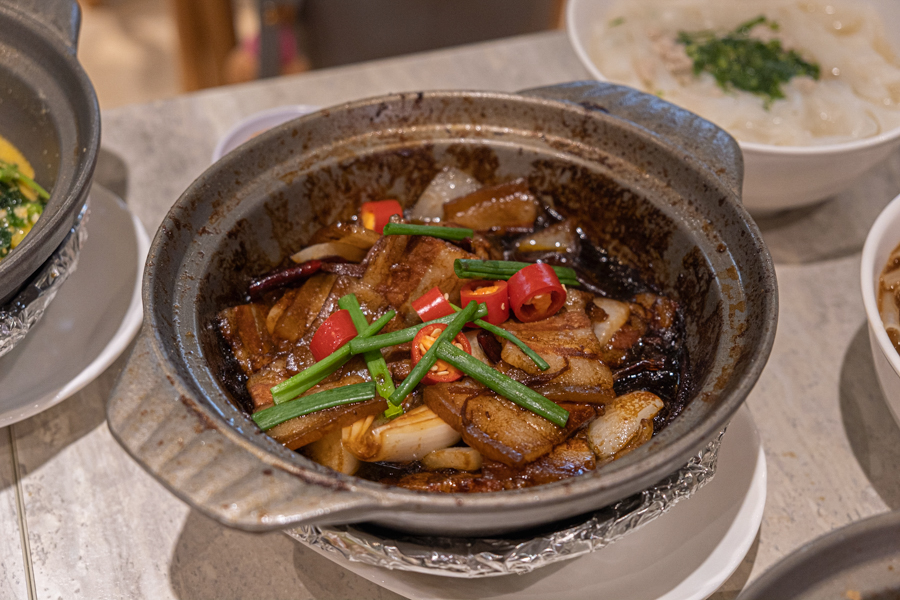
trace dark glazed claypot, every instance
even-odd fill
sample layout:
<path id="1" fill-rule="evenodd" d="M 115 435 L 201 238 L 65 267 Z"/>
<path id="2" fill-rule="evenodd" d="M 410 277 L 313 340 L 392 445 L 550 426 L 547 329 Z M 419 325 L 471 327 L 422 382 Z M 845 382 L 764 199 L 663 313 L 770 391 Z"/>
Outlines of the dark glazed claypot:
<path id="1" fill-rule="evenodd" d="M 728 422 L 758 379 L 773 342 L 777 309 L 775 274 L 768 252 L 740 202 L 742 167 L 740 150 L 732 138 L 712 124 L 654 97 L 618 86 L 588 81 L 512 94 L 471 92 L 432 92 L 394 95 L 348 103 L 297 119 L 257 137 L 211 167 L 178 199 L 153 241 L 144 281 L 145 324 L 136 348 L 109 401 L 108 421 L 115 438 L 149 471 L 186 502 L 226 524 L 253 530 L 279 529 L 299 524 L 369 521 L 412 532 L 473 536 L 516 530 L 581 514 L 642 490 L 682 465 Z M 252 277 L 273 267 L 302 245 L 320 225 L 355 214 L 361 201 L 389 197 L 413 202 L 440 168 L 449 165 L 469 172 L 486 185 L 525 176 L 538 196 L 564 214 L 578 214 L 589 236 L 680 302 L 686 314 L 690 403 L 681 415 L 643 447 L 596 472 L 551 484 L 515 491 L 468 495 L 419 493 L 341 475 L 290 451 L 259 431 L 223 383 L 224 365 L 212 322 L 219 309 L 238 302 Z"/>
<path id="2" fill-rule="evenodd" d="M 0 133 L 18 147 L 35 168 L 36 180 L 51 192 L 45 211 L 25 240 L 0 263 L 0 309 L 14 297 L 56 250 L 69 232 L 86 201 L 99 147 L 100 133 L 100 113 L 93 87 L 74 55 L 80 23 L 80 10 L 75 0 L 0 0 Z"/>

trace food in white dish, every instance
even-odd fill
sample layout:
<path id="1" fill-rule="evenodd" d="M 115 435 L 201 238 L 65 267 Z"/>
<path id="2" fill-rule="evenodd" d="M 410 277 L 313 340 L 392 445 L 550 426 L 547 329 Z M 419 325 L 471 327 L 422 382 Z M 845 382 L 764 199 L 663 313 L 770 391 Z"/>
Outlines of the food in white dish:
<path id="1" fill-rule="evenodd" d="M 829 0 L 622 0 L 613 4 L 602 22 L 596 24 L 589 52 L 599 71 L 611 82 L 629 85 L 657 95 L 713 121 L 741 141 L 786 146 L 802 146 L 841 143 L 875 136 L 900 126 L 900 61 L 892 51 L 877 11 L 864 3 Z M 758 87 L 755 94 L 731 82 L 718 81 L 716 68 L 702 69 L 704 55 L 696 49 L 708 41 L 719 43 L 728 35 L 745 49 L 759 42 L 745 57 L 755 60 L 761 47 L 773 48 L 783 60 L 780 67 L 790 71 L 790 61 L 812 67 L 796 69 L 770 94 Z M 744 77 L 765 76 L 769 65 L 756 70 L 745 65 L 735 70 Z M 721 64 L 737 64 L 733 54 Z"/>
<path id="2" fill-rule="evenodd" d="M 886 331 L 896 351 L 900 354 L 900 245 L 891 252 L 879 278 L 878 292 L 876 298 L 880 315 Z"/>

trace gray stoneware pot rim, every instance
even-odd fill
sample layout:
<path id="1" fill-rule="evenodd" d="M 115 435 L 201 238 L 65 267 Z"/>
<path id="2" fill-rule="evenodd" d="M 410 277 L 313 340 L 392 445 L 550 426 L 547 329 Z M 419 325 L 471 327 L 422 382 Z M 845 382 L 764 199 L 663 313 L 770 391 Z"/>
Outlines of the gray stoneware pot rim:
<path id="1" fill-rule="evenodd" d="M 60 163 L 56 181 L 52 187 L 44 213 L 19 246 L 0 262 L 0 308 L 36 273 L 59 248 L 86 202 L 100 145 L 100 110 L 92 84 L 76 57 L 76 50 L 81 17 L 80 8 L 75 0 L 17 0 L 0 4 L 0 22 L 15 23 L 7 32 L 9 37 L 0 43 L 15 48 L 15 52 L 3 53 L 0 64 L 15 61 L 16 67 L 10 72 L 30 86 L 48 111 L 60 118 L 69 118 L 58 111 L 64 104 L 79 122 L 65 124 L 66 132 L 60 142 Z M 37 73 L 36 80 L 51 78 L 57 80 L 53 86 L 43 86 L 26 77 Z M 70 133 L 69 128 L 78 129 Z"/>
<path id="2" fill-rule="evenodd" d="M 531 488 L 483 494 L 439 494 L 415 492 L 333 472 L 289 450 L 267 436 L 254 434 L 241 423 L 230 422 L 204 399 L 197 399 L 191 385 L 184 381 L 173 366 L 164 340 L 160 337 L 153 291 L 160 267 L 158 262 L 174 230 L 181 227 L 178 217 L 190 198 L 197 196 L 223 173 L 229 173 L 241 155 L 263 148 L 289 129 L 325 116 L 330 118 L 362 108 L 414 102 L 423 99 L 462 99 L 473 102 L 512 102 L 547 107 L 590 118 L 613 119 L 617 126 L 655 137 L 645 126 L 609 114 L 593 97 L 598 90 L 624 99 L 619 108 L 626 114 L 641 102 L 661 100 L 623 87 L 594 82 L 580 82 L 515 93 L 455 91 L 390 95 L 351 102 L 308 115 L 266 132 L 231 153 L 199 177 L 182 195 L 167 216 L 152 243 L 144 274 L 143 295 L 145 318 L 138 360 L 156 362 L 174 391 L 172 397 L 192 410 L 204 427 L 213 428 L 265 466 L 274 467 L 297 476 L 305 483 L 349 494 L 358 502 L 355 506 L 329 508 L 301 517 L 275 512 L 252 518 L 234 515 L 183 489 L 185 482 L 175 483 L 156 472 L 162 468 L 150 449 L 153 435 L 140 437 L 135 426 L 126 422 L 139 407 L 139 401 L 128 401 L 140 376 L 129 372 L 133 363 L 137 369 L 137 357 L 130 361 L 111 396 L 107 409 L 111 432 L 131 455 L 179 497 L 225 524 L 252 530 L 283 529 L 297 524 L 353 522 L 421 509 L 447 514 L 494 512 L 526 503 L 535 510 L 558 502 L 591 496 L 597 488 L 612 483 L 626 489 L 619 499 L 649 486 L 676 469 L 726 425 L 754 385 L 771 351 L 777 318 L 777 296 L 774 267 L 755 224 L 739 202 L 742 167 L 740 151 L 730 136 L 698 117 L 664 103 L 673 110 L 705 124 L 705 128 L 727 138 L 725 164 L 711 154 L 700 161 L 687 156 L 692 168 L 702 169 L 723 192 L 723 202 L 740 217 L 759 260 L 763 287 L 766 291 L 761 338 L 740 381 L 692 433 L 676 439 L 663 448 L 641 456 L 637 465 L 624 459 L 603 467 L 603 478 L 583 476 Z"/>

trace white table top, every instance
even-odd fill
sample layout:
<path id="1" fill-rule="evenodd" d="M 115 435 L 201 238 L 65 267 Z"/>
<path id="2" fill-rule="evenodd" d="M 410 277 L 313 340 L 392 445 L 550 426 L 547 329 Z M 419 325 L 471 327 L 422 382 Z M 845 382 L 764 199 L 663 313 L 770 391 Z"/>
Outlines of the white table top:
<path id="1" fill-rule="evenodd" d="M 182 598 L 397 598 L 280 534 L 255 535 L 229 530 L 189 509 L 142 470 L 113 440 L 104 421 L 104 403 L 123 362 L 122 358 L 83 391 L 43 413 L 0 431 L 0 598 Z M 760 532 L 744 563 L 714 597 L 729 598 L 786 554 L 819 535 L 866 516 L 900 508 L 900 428 L 894 423 L 876 382 L 858 284 L 860 253 L 866 232 L 883 206 L 900 191 L 900 155 L 896 154 L 844 193 L 819 206 L 758 221 L 776 263 L 780 298 L 778 333 L 769 363 L 748 401 L 765 447 L 769 471 L 768 500 Z M 155 232 L 167 209 L 206 167 L 217 140 L 237 121 L 253 112 L 284 104 L 328 105 L 381 93 L 430 89 L 479 89 L 508 91 L 588 78 L 561 32 L 552 32 L 212 90 L 152 104 L 128 106 L 104 112 L 99 180 L 121 193 L 150 233 Z"/>

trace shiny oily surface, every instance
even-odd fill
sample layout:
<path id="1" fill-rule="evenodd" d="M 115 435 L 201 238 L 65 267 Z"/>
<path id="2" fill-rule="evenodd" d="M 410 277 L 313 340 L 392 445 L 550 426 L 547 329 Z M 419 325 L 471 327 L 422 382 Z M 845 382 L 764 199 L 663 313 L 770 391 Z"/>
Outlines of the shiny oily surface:
<path id="1" fill-rule="evenodd" d="M 468 279 L 459 279 L 443 254 L 466 256 L 464 248 L 518 261 L 544 260 L 547 264 L 526 266 L 508 281 L 513 290 L 528 289 L 526 274 L 539 267 L 538 286 L 557 278 L 549 264 L 565 265 L 583 281 L 565 292 L 549 318 L 532 316 L 524 324 L 512 319 L 501 326 L 544 355 L 551 365 L 543 372 L 510 343 L 483 331 L 475 345 L 499 348 L 490 359 L 479 347 L 480 363 L 534 389 L 572 412 L 563 433 L 543 420 L 489 392 L 470 379 L 451 384 L 463 374 L 439 360 L 403 405 L 409 410 L 424 403 L 461 434 L 465 443 L 486 456 L 483 469 L 434 469 L 419 461 L 442 440 L 452 446 L 460 437 L 435 437 L 426 427 L 406 428 L 401 436 L 420 451 L 414 455 L 365 449 L 366 433 L 400 428 L 400 421 L 374 422 L 372 414 L 362 429 L 337 414 L 345 411 L 356 419 L 354 406 L 329 409 L 335 416 L 306 415 L 268 429 L 270 436 L 307 456 L 321 456 L 328 428 L 351 428 L 355 433 L 344 433 L 343 446 L 366 463 L 345 473 L 421 491 L 489 492 L 548 483 L 599 468 L 649 440 L 680 414 L 688 398 L 684 351 L 684 317 L 676 302 L 652 292 L 654 286 L 605 251 L 576 236 L 571 252 L 535 251 L 528 240 L 546 238 L 556 232 L 565 239 L 574 231 L 584 236 L 577 217 L 564 218 L 547 206 L 534 211 L 534 197 L 525 186 L 519 194 L 528 195 L 531 233 L 481 234 L 455 244 L 428 237 L 375 237 L 357 278 L 321 273 L 260 297 L 253 303 L 223 309 L 217 319 L 227 363 L 241 368 L 225 375 L 230 389 L 254 415 L 254 419 L 273 410 L 265 386 L 301 371 L 326 357 L 316 346 L 341 311 L 332 313 L 338 297 L 355 291 L 371 321 L 390 308 L 400 312 L 387 329 L 415 326 L 421 318 L 405 306 L 422 290 L 438 282 L 455 304 Z M 395 385 L 399 385 L 431 346 L 439 330 L 426 339 L 427 326 L 414 339 L 411 353 L 402 346 L 383 349 Z M 357 376 L 370 377 L 357 358 L 305 394 L 336 385 L 357 385 Z M 313 234 L 313 240 L 350 235 L 359 238 L 357 220 L 329 225 Z M 594 331 L 613 321 L 595 300 L 618 306 L 626 314 L 600 344 Z M 475 197 L 485 204 L 507 193 L 503 184 L 478 191 Z M 497 221 L 486 220 L 480 226 L 484 231 Z M 472 353 L 469 341 L 459 337 L 467 352 Z M 517 314 L 522 301 L 510 298 Z M 502 222 L 517 210 L 508 206 Z"/>

